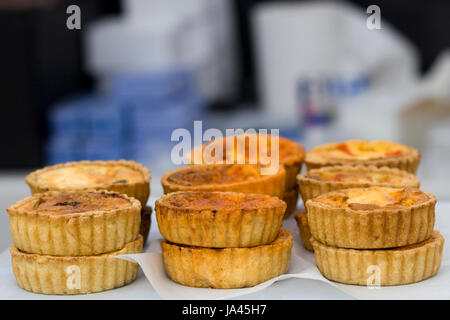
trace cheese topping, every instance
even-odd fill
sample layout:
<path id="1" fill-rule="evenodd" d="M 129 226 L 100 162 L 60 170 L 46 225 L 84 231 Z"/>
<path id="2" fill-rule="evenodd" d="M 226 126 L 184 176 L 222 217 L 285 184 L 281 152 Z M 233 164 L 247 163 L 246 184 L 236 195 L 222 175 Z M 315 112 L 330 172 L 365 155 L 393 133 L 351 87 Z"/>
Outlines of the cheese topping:
<path id="1" fill-rule="evenodd" d="M 340 143 L 333 143 L 319 146 L 310 150 L 307 155 L 308 160 L 311 161 L 322 159 L 337 160 L 371 160 L 383 158 L 390 158 L 410 154 L 412 149 L 406 146 L 392 142 L 386 141 L 372 141 L 372 142 L 360 140 L 353 140 Z"/>
<path id="2" fill-rule="evenodd" d="M 374 188 L 354 189 L 347 189 L 324 194 L 312 200 L 332 207 L 341 208 L 349 208 L 353 210 L 368 210 L 386 208 L 405 208 L 425 202 L 431 198 L 428 195 L 418 189 L 412 188 L 390 188 L 372 187 Z"/>
<path id="3" fill-rule="evenodd" d="M 237 193 L 215 192 L 178 192 L 167 195 L 164 199 L 169 205 L 180 208 L 204 210 L 235 209 L 253 209 L 282 206 L 284 203 L 278 198 L 260 194 L 245 194 Z"/>
<path id="4" fill-rule="evenodd" d="M 23 210 L 29 213 L 35 213 L 51 215 L 58 215 L 99 211 L 109 211 L 128 207 L 133 203 L 123 196 L 117 193 L 100 192 L 88 192 L 50 193 L 38 194 L 32 197 L 17 209 Z"/>
<path id="5" fill-rule="evenodd" d="M 106 166 L 91 164 L 83 164 L 85 165 L 62 167 L 44 172 L 37 177 L 39 183 L 46 186 L 52 187 L 52 186 L 63 189 L 66 188 L 79 188 L 112 184 L 129 183 L 134 183 L 143 181 L 143 177 L 142 173 L 127 167 L 118 165 L 116 166 Z"/>

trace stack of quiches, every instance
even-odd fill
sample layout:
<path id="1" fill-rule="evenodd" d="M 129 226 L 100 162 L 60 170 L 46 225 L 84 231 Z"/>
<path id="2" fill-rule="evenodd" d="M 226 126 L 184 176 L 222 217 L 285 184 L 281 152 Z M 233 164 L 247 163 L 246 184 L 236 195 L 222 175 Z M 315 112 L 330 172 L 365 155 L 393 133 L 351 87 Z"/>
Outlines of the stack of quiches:
<path id="1" fill-rule="evenodd" d="M 304 155 L 303 148 L 294 142 L 280 137 L 280 165 L 276 173 L 269 175 L 262 174 L 262 164 L 203 164 L 191 165 L 165 174 L 162 179 L 165 195 L 156 201 L 155 208 L 160 233 L 165 239 L 161 245 L 165 269 L 172 280 L 181 284 L 194 287 L 235 288 L 250 287 L 282 274 L 288 270 L 293 239 L 291 233 L 281 227 L 288 205 L 291 212 L 295 210 L 298 194 L 297 184 L 294 178 L 300 170 Z M 235 154 L 234 161 L 239 156 Z"/>
<path id="2" fill-rule="evenodd" d="M 439 232 L 434 230 L 436 200 L 433 195 L 419 190 L 420 182 L 415 175 L 420 159 L 420 153 L 412 148 L 391 142 L 381 141 L 370 142 L 353 140 L 342 143 L 336 143 L 320 146 L 309 151 L 306 156 L 305 162 L 309 171 L 298 176 L 301 195 L 307 211 L 295 215 L 305 249 L 314 250 L 317 267 L 327 279 L 347 284 L 366 285 L 399 285 L 417 282 L 433 276 L 438 271 L 441 262 L 444 239 Z"/>
<path id="3" fill-rule="evenodd" d="M 113 257 L 117 255 L 141 252 L 150 227 L 150 218 L 151 208 L 145 206 L 150 193 L 150 171 L 138 163 L 123 161 L 115 161 L 73 162 L 44 168 L 27 175 L 26 180 L 33 195 L 10 206 L 7 210 L 10 216 L 10 229 L 14 244 L 10 249 L 14 274 L 20 287 L 36 293 L 53 294 L 82 294 L 102 291 L 126 285 L 135 279 L 138 268 L 137 264 Z"/>

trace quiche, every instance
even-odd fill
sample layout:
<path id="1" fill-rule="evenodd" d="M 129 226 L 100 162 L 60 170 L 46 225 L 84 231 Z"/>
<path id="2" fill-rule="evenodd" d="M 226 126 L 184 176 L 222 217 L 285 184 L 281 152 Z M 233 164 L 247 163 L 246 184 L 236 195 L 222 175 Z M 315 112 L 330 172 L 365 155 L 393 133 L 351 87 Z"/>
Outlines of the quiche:
<path id="1" fill-rule="evenodd" d="M 91 190 L 87 191 L 52 191 L 36 194 L 19 201 L 7 208 L 10 218 L 10 229 L 15 247 L 22 252 L 44 255 L 59 256 L 78 256 L 95 255 L 120 250 L 126 244 L 139 238 L 141 206 L 138 200 L 116 192 Z"/>
<path id="2" fill-rule="evenodd" d="M 284 218 L 286 219 L 287 218 L 296 210 L 298 201 L 299 193 L 299 187 L 297 183 L 296 186 L 290 190 L 286 191 L 284 197 L 282 198 L 284 202 L 286 202 L 287 207 L 286 209 Z"/>
<path id="3" fill-rule="evenodd" d="M 325 167 L 318 169 L 313 169 L 297 176 L 297 179 L 300 185 L 300 191 L 304 204 L 308 200 L 328 192 L 344 189 L 373 187 L 377 186 L 382 187 L 403 187 L 420 188 L 420 180 L 414 175 L 405 171 L 394 168 L 357 165 L 358 166 L 344 165 L 340 166 Z"/>
<path id="4" fill-rule="evenodd" d="M 145 247 L 145 245 L 147 241 L 151 225 L 151 219 L 152 207 L 148 206 L 145 207 L 141 209 L 141 220 L 140 229 L 139 233 L 143 236 L 143 243 Z"/>
<path id="5" fill-rule="evenodd" d="M 313 252 L 313 248 L 311 242 L 310 243 L 311 233 L 308 224 L 308 220 L 306 211 L 301 211 L 297 213 L 294 216 L 298 226 L 300 234 L 300 237 L 305 248 L 306 249 Z"/>
<path id="6" fill-rule="evenodd" d="M 312 235 L 316 240 L 329 246 L 334 246 L 344 248 L 367 249 L 375 249 L 405 246 L 423 241 L 430 237 L 433 230 L 435 219 L 435 209 L 436 199 L 433 195 L 414 188 L 403 188 L 372 187 L 364 188 L 345 189 L 324 194 L 307 201 L 306 206 L 308 214 L 308 224 Z"/>
<path id="7" fill-rule="evenodd" d="M 291 251 L 293 244 L 293 238 L 289 231 L 282 228 L 275 240 L 268 244 L 245 248 L 229 248 L 219 249 L 180 245 L 169 242 L 165 240 L 161 243 L 164 266 L 169 276 L 173 281 L 186 286 L 197 287 L 225 289 L 251 287 L 287 272 L 289 267 Z"/>
<path id="8" fill-rule="evenodd" d="M 249 247 L 267 244 L 275 240 L 279 233 L 286 207 L 286 203 L 276 197 L 259 194 L 251 194 L 228 192 L 181 191 L 164 195 L 155 202 L 155 211 L 160 233 L 167 241 L 184 245 L 215 248 L 240 247 Z"/>
<path id="9" fill-rule="evenodd" d="M 24 289 L 35 293 L 64 295 L 75 294 L 85 294 L 103 291 L 123 286 L 133 281 L 136 277 L 138 269 L 138 264 L 121 259 L 115 258 L 115 256 L 126 254 L 142 253 L 143 240 L 141 235 L 135 240 L 128 243 L 119 250 L 98 255 L 70 257 L 72 256 L 60 256 L 40 255 L 32 253 L 27 253 L 13 246 L 10 247 L 12 266 L 14 275 L 19 286 Z"/>
<path id="10" fill-rule="evenodd" d="M 164 193 L 169 193 L 179 191 L 224 191 L 267 194 L 272 196 L 283 197 L 285 190 L 285 171 L 283 167 L 280 167 L 277 173 L 270 175 L 261 175 L 261 165 L 239 164 L 206 164 L 204 165 L 195 165 L 189 166 L 167 173 L 162 177 L 161 182 L 164 189 Z"/>
<path id="11" fill-rule="evenodd" d="M 268 134 L 245 134 L 241 135 L 233 136 L 215 140 L 196 148 L 191 152 L 190 159 L 191 163 L 196 164 L 208 163 L 206 164 L 228 161 L 232 163 L 243 164 L 251 164 L 262 163 L 267 160 L 260 157 L 260 153 L 266 154 L 270 157 L 275 150 L 271 148 L 276 146 L 272 146 L 272 137 Z M 295 141 L 282 137 L 278 137 L 278 161 L 285 168 L 286 174 L 286 189 L 292 189 L 296 183 L 296 176 L 300 171 L 305 155 L 305 151 L 303 147 Z M 215 154 L 214 147 L 222 148 L 222 158 Z M 231 150 L 227 150 L 228 145 L 232 146 Z M 213 158 L 208 158 L 211 153 Z"/>
<path id="12" fill-rule="evenodd" d="M 89 161 L 71 162 L 47 167 L 33 172 L 26 176 L 26 182 L 30 187 L 32 194 L 50 191 L 78 190 L 95 189 L 114 191 L 133 197 L 139 200 L 142 206 L 146 205 L 150 192 L 150 182 L 151 178 L 150 171 L 140 164 L 133 161 L 119 160 L 121 161 Z"/>
<path id="13" fill-rule="evenodd" d="M 376 141 L 350 140 L 345 142 L 325 144 L 312 149 L 306 154 L 305 163 L 308 170 L 327 166 L 344 165 L 356 165 L 360 164 L 365 165 L 373 165 L 379 167 L 385 166 L 400 169 L 415 174 L 418 168 L 420 160 L 420 152 L 414 148 L 393 142 L 387 141 Z"/>
<path id="14" fill-rule="evenodd" d="M 441 264 L 444 243 L 444 239 L 438 231 L 434 231 L 429 238 L 418 243 L 405 246 L 398 248 L 394 248 L 375 250 L 362 250 L 338 248 L 332 246 L 328 246 L 314 239 L 311 240 L 314 251 L 317 266 L 323 276 L 330 280 L 342 283 L 349 284 L 367 286 L 389 286 L 410 284 L 424 280 L 431 277 L 437 273 Z"/>

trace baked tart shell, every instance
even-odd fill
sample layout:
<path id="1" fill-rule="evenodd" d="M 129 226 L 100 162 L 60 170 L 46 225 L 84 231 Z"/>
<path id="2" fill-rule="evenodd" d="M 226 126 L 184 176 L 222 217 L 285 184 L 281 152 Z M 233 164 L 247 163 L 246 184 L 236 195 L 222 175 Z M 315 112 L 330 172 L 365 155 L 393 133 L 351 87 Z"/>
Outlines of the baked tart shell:
<path id="1" fill-rule="evenodd" d="M 233 248 L 217 249 L 183 246 L 164 241 L 161 243 L 164 265 L 167 273 L 172 280 L 180 284 L 192 287 L 199 287 L 225 289 L 251 287 L 287 272 L 289 265 L 293 238 L 289 231 L 282 229 L 277 239 L 270 244 L 248 248 Z"/>
<path id="2" fill-rule="evenodd" d="M 286 189 L 291 189 L 295 187 L 297 183 L 296 176 L 300 173 L 302 166 L 303 162 L 303 158 L 302 156 L 302 160 L 295 161 L 291 161 L 284 164 L 283 165 L 286 172 Z"/>
<path id="3" fill-rule="evenodd" d="M 379 186 L 380 187 L 407 187 L 420 188 L 420 182 L 418 178 L 411 174 L 402 170 L 395 168 L 370 166 L 358 165 L 354 166 L 346 165 L 338 167 L 343 171 L 354 172 L 376 172 L 388 175 L 398 175 L 406 178 L 407 182 L 400 184 L 378 183 L 371 183 L 363 182 L 359 183 L 355 182 L 335 181 L 331 181 L 319 180 L 308 177 L 307 173 L 304 173 L 297 176 L 297 179 L 300 185 L 300 193 L 304 204 L 308 200 L 329 192 L 345 189 L 356 188 L 363 188 Z M 334 167 L 324 167 L 322 168 L 313 170 L 308 173 L 314 172 L 319 173 L 326 172 Z"/>
<path id="4" fill-rule="evenodd" d="M 330 246 L 359 249 L 374 249 L 400 247 L 420 242 L 430 237 L 433 231 L 435 220 L 435 209 L 436 199 L 432 194 L 424 193 L 430 198 L 426 201 L 404 208 L 385 208 L 374 210 L 353 210 L 349 208 L 334 208 L 313 200 L 308 200 L 306 204 L 308 223 L 312 236 L 318 241 Z"/>
<path id="5" fill-rule="evenodd" d="M 161 181 L 165 194 L 180 191 L 214 191 L 233 192 L 248 193 L 265 194 L 282 198 L 285 192 L 286 170 L 281 166 L 276 174 L 270 175 L 262 175 L 255 179 L 244 181 L 239 181 L 230 183 L 216 184 L 209 184 L 193 186 L 185 186 L 170 182 L 169 178 L 174 174 L 182 172 L 186 170 L 201 170 L 206 166 L 222 166 L 220 165 L 192 165 L 188 167 L 181 168 L 165 174 L 162 178 Z"/>
<path id="6" fill-rule="evenodd" d="M 286 191 L 286 192 L 283 198 L 283 201 L 285 201 L 287 206 L 285 212 L 284 219 L 288 218 L 297 208 L 297 206 L 299 195 L 299 187 L 296 183 L 295 187 L 290 190 Z"/>
<path id="7" fill-rule="evenodd" d="M 285 167 L 286 173 L 286 181 L 285 185 L 287 190 L 291 189 L 295 187 L 297 174 L 300 172 L 305 156 L 305 150 L 303 146 L 294 141 L 284 137 L 279 136 L 279 149 L 290 150 L 287 154 L 283 153 L 283 156 L 279 155 L 279 163 Z M 190 154 L 187 159 L 190 163 L 195 164 L 205 163 L 203 152 L 205 148 L 209 143 L 208 143 L 201 146 L 194 148 Z M 223 143 L 224 139 L 237 138 L 234 136 L 232 137 L 227 137 L 220 140 L 216 140 L 212 143 Z M 202 149 L 201 158 L 196 156 L 196 150 Z M 253 136 L 253 134 L 244 134 L 247 136 Z M 271 139 L 268 137 L 269 141 Z"/>
<path id="8" fill-rule="evenodd" d="M 367 285 L 375 285 L 388 286 L 409 284 L 421 281 L 431 277 L 437 273 L 441 264 L 444 243 L 444 239 L 438 231 L 434 231 L 429 239 L 414 245 L 397 249 L 377 250 L 361 250 L 338 248 L 326 245 L 312 238 L 311 242 L 314 249 L 315 257 L 317 266 L 323 276 L 330 280 L 342 283 L 349 284 L 366 286 Z M 373 282 L 373 278 L 374 272 L 379 270 L 379 283 Z"/>
<path id="9" fill-rule="evenodd" d="M 280 144 L 287 144 L 291 146 L 291 150 L 295 150 L 292 155 L 282 158 L 280 158 L 280 162 L 284 167 L 286 171 L 286 189 L 289 190 L 295 187 L 297 183 L 296 176 L 300 173 L 303 163 L 305 156 L 305 150 L 302 146 L 295 142 L 286 138 L 280 137 Z"/>
<path id="10" fill-rule="evenodd" d="M 41 194 L 37 194 L 19 201 L 7 209 L 10 217 L 10 230 L 15 247 L 21 251 L 43 255 L 62 256 L 79 256 L 96 255 L 121 249 L 128 243 L 137 239 L 140 231 L 141 215 L 141 205 L 139 201 L 124 195 L 120 196 L 129 200 L 131 204 L 127 207 L 102 211 L 100 210 L 89 212 L 56 215 L 44 214 L 34 211 L 28 212 L 20 207 Z M 58 191 L 50 191 L 44 194 L 49 196 L 62 194 Z M 110 191 L 98 191 L 92 190 L 92 192 L 103 192 L 109 194 L 118 194 Z"/>
<path id="11" fill-rule="evenodd" d="M 113 257 L 118 255 L 139 253 L 142 252 L 143 239 L 140 235 L 137 240 L 128 243 L 120 250 L 100 255 L 72 257 L 68 256 L 62 257 L 24 253 L 13 246 L 10 247 L 13 271 L 17 282 L 20 287 L 24 289 L 35 293 L 63 295 L 84 294 L 99 292 L 123 286 L 133 281 L 136 277 L 138 269 L 138 264 Z M 74 275 L 74 267 L 79 268 L 79 283 L 71 277 Z"/>
<path id="12" fill-rule="evenodd" d="M 386 167 L 395 168 L 406 171 L 413 174 L 416 174 L 420 161 L 421 155 L 419 151 L 415 149 L 411 149 L 411 153 L 400 156 L 366 160 L 342 160 L 322 159 L 319 161 L 313 161 L 309 160 L 307 155 L 304 162 L 308 170 L 317 169 L 324 167 L 334 166 L 341 165 L 361 165 L 381 167 Z"/>
<path id="13" fill-rule="evenodd" d="M 139 234 L 143 236 L 143 243 L 145 247 L 148 238 L 151 226 L 151 221 L 152 207 L 148 206 L 145 207 L 141 209 L 141 221 Z"/>
<path id="14" fill-rule="evenodd" d="M 166 203 L 165 198 L 185 192 L 178 192 L 165 195 L 155 203 L 156 216 L 160 233 L 167 240 L 173 243 L 194 246 L 216 248 L 239 247 L 251 247 L 270 243 L 275 240 L 279 233 L 287 204 L 277 198 L 261 195 L 265 199 L 275 203 L 274 205 L 249 209 L 235 208 L 201 209 L 177 207 Z M 239 198 L 243 193 L 220 192 L 231 199 Z"/>
<path id="15" fill-rule="evenodd" d="M 150 185 L 151 175 L 149 170 L 139 163 L 133 161 L 123 160 L 118 161 L 88 161 L 70 162 L 47 167 L 33 172 L 26 176 L 26 182 L 30 188 L 32 194 L 41 193 L 48 191 L 64 191 L 68 188 L 60 188 L 57 186 L 49 186 L 39 183 L 38 178 L 42 173 L 61 168 L 92 165 L 105 166 L 123 166 L 139 172 L 142 174 L 143 180 L 139 182 L 130 182 L 96 185 L 84 187 L 77 187 L 76 190 L 87 189 L 94 189 L 112 191 L 128 195 L 129 197 L 133 197 L 140 201 L 142 206 L 145 206 L 148 200 L 150 193 Z"/>
<path id="16" fill-rule="evenodd" d="M 306 211 L 301 211 L 297 213 L 294 216 L 297 223 L 298 229 L 299 227 L 300 236 L 302 243 L 306 250 L 313 251 L 313 248 L 311 242 L 310 243 L 311 233 L 308 224 L 308 220 Z"/>

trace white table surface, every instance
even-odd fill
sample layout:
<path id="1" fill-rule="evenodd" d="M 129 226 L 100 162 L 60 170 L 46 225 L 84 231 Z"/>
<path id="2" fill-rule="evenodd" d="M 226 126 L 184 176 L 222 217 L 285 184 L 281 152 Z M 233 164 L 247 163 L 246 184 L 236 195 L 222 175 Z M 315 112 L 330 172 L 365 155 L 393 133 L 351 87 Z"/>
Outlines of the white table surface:
<path id="1" fill-rule="evenodd" d="M 94 294 L 70 296 L 41 295 L 28 292 L 18 287 L 16 283 L 12 272 L 9 251 L 7 250 L 0 254 L 0 299 L 47 299 L 70 300 L 117 299 L 161 299 L 140 270 L 137 279 L 132 283 L 124 287 Z M 293 279 L 293 278 L 274 283 L 273 285 L 259 292 L 239 297 L 236 299 L 278 299 L 282 300 L 297 299 L 353 299 L 353 297 L 345 293 L 339 289 L 321 281 L 302 279 Z M 441 232 L 446 239 L 450 239 L 450 234 L 448 226 L 450 223 L 450 217 L 446 214 L 450 207 L 450 202 L 440 202 L 437 207 L 436 230 L 441 224 L 442 228 Z M 152 215 L 152 222 L 149 240 L 161 238 L 159 233 L 154 215 Z M 434 278 L 428 281 L 439 282 L 438 277 L 443 277 L 448 275 L 448 269 L 437 274 Z M 294 235 L 294 241 L 300 241 L 298 233 Z M 352 286 L 345 286 L 351 293 Z M 155 198 L 151 198 L 149 203 L 153 204 Z M 444 299 L 450 299 L 450 297 L 441 297 Z M 446 251 L 444 248 L 444 258 Z"/>

